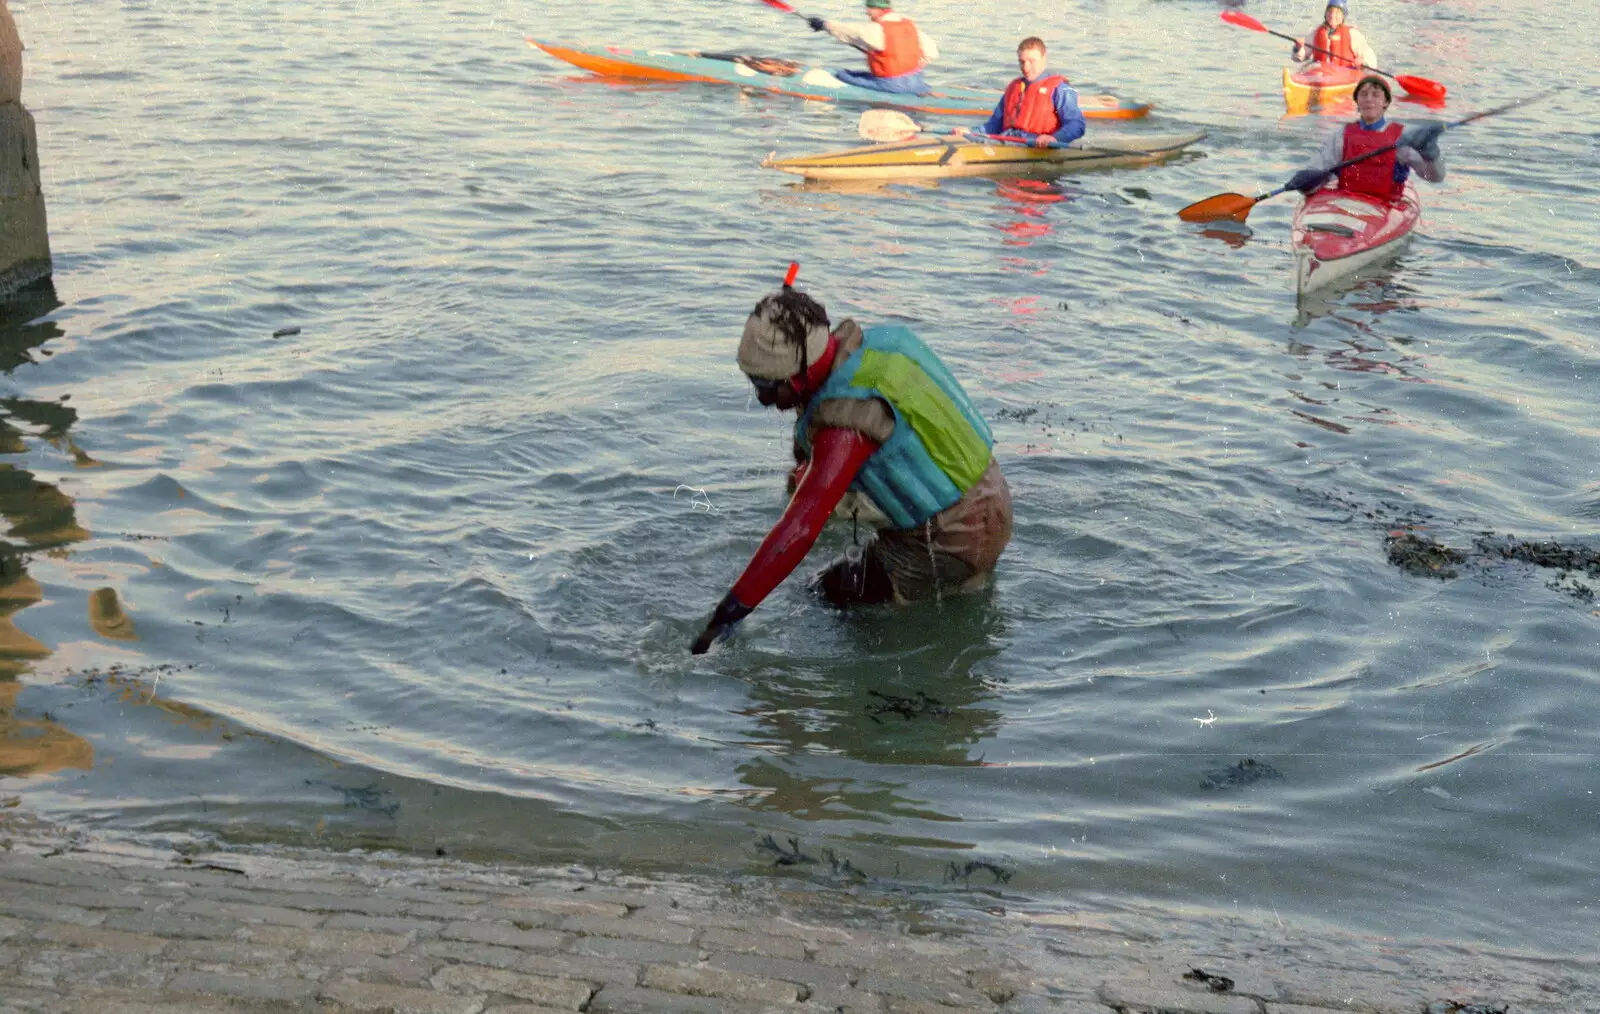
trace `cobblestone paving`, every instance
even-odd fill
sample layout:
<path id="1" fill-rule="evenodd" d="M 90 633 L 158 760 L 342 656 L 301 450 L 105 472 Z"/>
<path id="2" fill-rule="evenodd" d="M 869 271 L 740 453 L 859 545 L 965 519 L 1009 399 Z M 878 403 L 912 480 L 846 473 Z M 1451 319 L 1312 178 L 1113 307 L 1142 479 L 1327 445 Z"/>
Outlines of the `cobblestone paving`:
<path id="1" fill-rule="evenodd" d="M 705 1014 L 957 1014 L 961 1012 L 1088 1014 L 1561 1014 L 1600 1011 L 1600 985 L 1593 960 L 1468 951 L 1458 946 L 1404 946 L 1363 938 L 1310 940 L 1225 921 L 1177 937 L 1164 919 L 1040 911 L 1008 896 L 976 894 L 971 905 L 767 877 L 721 882 L 690 878 L 605 876 L 594 872 L 313 853 L 220 853 L 193 857 L 123 844 L 56 846 L 10 841 L 0 853 L 0 1012 L 148 1014 L 296 1011 L 428 1014 L 550 1014 L 554 1012 Z"/>

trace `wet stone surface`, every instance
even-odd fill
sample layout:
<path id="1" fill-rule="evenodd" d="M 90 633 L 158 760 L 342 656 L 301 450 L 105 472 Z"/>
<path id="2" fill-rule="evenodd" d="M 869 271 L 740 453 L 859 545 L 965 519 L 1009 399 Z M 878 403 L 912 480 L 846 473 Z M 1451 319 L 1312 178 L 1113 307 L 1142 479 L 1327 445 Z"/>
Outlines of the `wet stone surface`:
<path id="1" fill-rule="evenodd" d="M 810 857 L 797 839 L 771 849 L 791 860 L 784 876 L 722 881 L 384 856 L 274 850 L 184 856 L 157 847 L 96 841 L 81 833 L 50 839 L 51 828 L 0 824 L 0 1010 L 265 1012 L 434 1011 L 469 1014 L 503 1011 L 692 1011 L 698 1014 L 955 1014 L 959 1012 L 1085 1014 L 1327 1014 L 1338 1009 L 1393 1014 L 1570 1014 L 1600 992 L 1600 976 L 1592 959 L 1486 955 L 1465 947 L 1309 937 L 1287 926 L 1252 926 L 1234 916 L 1220 927 L 1165 912 L 1097 914 L 1051 907 L 1007 891 L 1010 870 L 983 860 L 952 867 L 953 888 L 936 898 L 853 881 L 847 888 L 794 876 L 799 870 L 828 876 L 828 857 Z M 1213 774 L 1219 788 L 1281 777 L 1269 766 L 1249 758 Z"/>

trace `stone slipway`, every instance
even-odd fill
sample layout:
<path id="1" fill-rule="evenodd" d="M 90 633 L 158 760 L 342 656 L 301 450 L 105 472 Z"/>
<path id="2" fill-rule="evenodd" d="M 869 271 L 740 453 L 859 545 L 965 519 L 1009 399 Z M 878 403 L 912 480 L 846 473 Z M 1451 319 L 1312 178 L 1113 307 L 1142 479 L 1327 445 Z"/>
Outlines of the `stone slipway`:
<path id="1" fill-rule="evenodd" d="M 433 1014 L 549 1014 L 556 1011 L 761 1014 L 956 1014 L 960 1012 L 1056 1012 L 1060 1014 L 1488 1014 L 1577 1014 L 1600 1011 L 1600 981 L 1593 958 L 1476 952 L 1458 945 L 1300 934 L 1289 927 L 1128 911 L 1098 915 L 1031 904 L 1013 892 L 924 895 L 762 876 L 719 880 L 466 863 L 453 860 L 281 850 L 181 855 L 158 847 L 37 833 L 0 840 L 0 1013 L 149 1014 L 297 1011 Z"/>

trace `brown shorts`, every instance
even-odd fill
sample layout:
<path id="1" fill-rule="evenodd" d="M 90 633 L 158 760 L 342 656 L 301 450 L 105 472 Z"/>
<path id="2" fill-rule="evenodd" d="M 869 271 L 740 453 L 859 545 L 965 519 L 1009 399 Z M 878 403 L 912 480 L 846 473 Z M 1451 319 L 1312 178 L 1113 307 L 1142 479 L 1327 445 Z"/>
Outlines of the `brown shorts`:
<path id="1" fill-rule="evenodd" d="M 957 503 L 936 515 L 926 523 L 913 529 L 882 529 L 860 551 L 837 562 L 815 579 L 813 587 L 835 604 L 903 602 L 937 598 L 983 588 L 1012 534 L 1012 509 L 1009 489 L 996 462 L 992 461 L 983 476 Z"/>

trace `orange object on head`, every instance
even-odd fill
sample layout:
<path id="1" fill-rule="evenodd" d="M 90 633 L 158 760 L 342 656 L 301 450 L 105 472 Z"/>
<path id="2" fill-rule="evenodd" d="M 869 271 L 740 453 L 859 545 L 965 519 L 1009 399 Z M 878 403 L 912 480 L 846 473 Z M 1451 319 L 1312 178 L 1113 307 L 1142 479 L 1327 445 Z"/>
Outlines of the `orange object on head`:
<path id="1" fill-rule="evenodd" d="M 798 262 L 791 262 L 784 277 L 783 283 L 784 287 L 791 287 L 796 279 L 799 270 L 799 266 Z"/>

